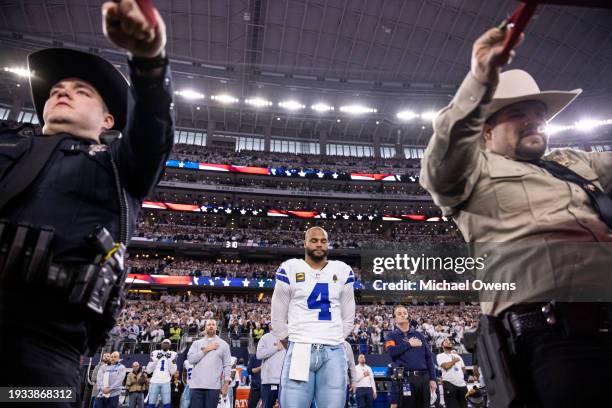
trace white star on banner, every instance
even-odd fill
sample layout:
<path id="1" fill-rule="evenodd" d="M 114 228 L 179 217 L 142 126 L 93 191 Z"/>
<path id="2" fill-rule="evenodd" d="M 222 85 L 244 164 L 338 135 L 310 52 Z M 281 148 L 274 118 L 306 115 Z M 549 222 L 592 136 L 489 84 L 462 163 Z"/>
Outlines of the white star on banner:
<path id="1" fill-rule="evenodd" d="M 226 277 L 223 281 L 222 280 L 224 286 L 226 287 L 230 286 L 231 281 Z"/>

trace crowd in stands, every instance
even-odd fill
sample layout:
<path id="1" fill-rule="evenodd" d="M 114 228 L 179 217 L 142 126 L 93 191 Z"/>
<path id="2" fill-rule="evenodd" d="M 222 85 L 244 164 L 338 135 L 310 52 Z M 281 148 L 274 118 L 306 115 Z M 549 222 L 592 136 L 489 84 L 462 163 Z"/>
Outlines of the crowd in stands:
<path id="1" fill-rule="evenodd" d="M 355 201 L 347 200 L 341 201 L 322 198 L 296 198 L 290 197 L 284 198 L 276 196 L 251 196 L 241 195 L 233 199 L 224 192 L 205 193 L 201 194 L 172 191 L 157 190 L 150 197 L 150 201 L 198 205 L 199 206 L 211 206 L 216 207 L 266 211 L 270 209 L 328 212 L 342 212 L 352 214 L 372 215 L 395 214 L 418 214 L 433 217 L 441 216 L 440 209 L 430 202 L 411 202 L 375 201 L 371 200 Z"/>
<path id="2" fill-rule="evenodd" d="M 183 295 L 166 295 L 157 300 L 152 300 L 150 296 L 138 295 L 136 299 L 129 300 L 117 324 L 111 332 L 111 340 L 116 349 L 120 349 L 119 343 L 128 344 L 127 350 L 146 350 L 140 343 L 146 345 L 157 343 L 168 337 L 176 346 L 183 335 L 200 336 L 207 319 L 216 319 L 219 323 L 220 335 L 225 338 L 235 347 L 256 343 L 269 330 L 270 318 L 270 296 L 265 296 L 258 301 L 253 295 L 233 296 L 190 293 Z M 459 345 L 458 351 L 463 352 L 462 342 L 465 330 L 476 328 L 480 309 L 477 305 L 407 305 L 411 325 L 425 334 L 435 352 L 441 349 L 442 340 L 449 338 Z M 374 304 L 372 305 L 357 305 L 355 327 L 348 339 L 357 353 L 382 353 L 386 333 L 394 328 L 393 305 Z M 136 348 L 135 342 L 141 345 Z"/>
<path id="3" fill-rule="evenodd" d="M 275 272 L 278 267 L 278 262 L 272 263 L 266 263 L 260 262 L 256 263 L 242 262 L 219 262 L 211 260 L 186 258 L 182 259 L 152 258 L 135 255 L 126 260 L 126 266 L 131 268 L 130 272 L 133 273 L 198 276 L 213 277 L 245 277 L 251 279 L 262 279 L 273 278 Z"/>
<path id="4" fill-rule="evenodd" d="M 280 190 L 301 191 L 305 192 L 316 191 L 326 191 L 357 194 L 358 193 L 376 194 L 377 193 L 397 195 L 415 195 L 424 196 L 429 194 L 415 182 L 410 184 L 393 182 L 389 183 L 381 182 L 363 182 L 359 183 L 351 182 L 328 182 L 312 180 L 296 181 L 290 181 L 277 178 L 265 177 L 240 177 L 235 180 L 231 177 L 212 176 L 201 171 L 177 170 L 171 171 L 167 170 L 162 177 L 162 181 L 177 182 L 204 185 L 227 185 L 239 187 L 254 188 L 264 188 Z"/>
<path id="5" fill-rule="evenodd" d="M 235 242 L 238 246 L 259 247 L 299 247 L 303 245 L 304 233 L 302 229 L 290 230 L 275 230 L 217 227 L 211 227 L 196 225 L 189 225 L 141 222 L 138 226 L 136 236 L 145 239 L 166 242 L 177 242 L 182 241 L 212 245 L 224 245 L 228 242 Z M 412 242 L 420 242 L 424 240 L 431 243 L 446 242 L 460 242 L 460 238 L 455 227 L 449 223 L 407 223 L 395 229 L 389 230 L 385 234 L 373 232 L 365 233 L 343 232 L 333 232 L 330 237 L 330 248 L 373 248 L 396 247 Z"/>
<path id="6" fill-rule="evenodd" d="M 237 260 L 216 260 L 185 258 L 181 258 L 175 259 L 171 257 L 166 257 L 162 258 L 152 257 L 148 254 L 135 254 L 126 259 L 126 266 L 130 267 L 130 273 L 165 275 L 174 275 L 204 277 L 263 279 L 273 279 L 281 261 L 265 262 L 252 262 Z M 360 268 L 357 266 L 352 266 L 354 272 L 360 277 Z"/>
<path id="7" fill-rule="evenodd" d="M 356 172 L 375 173 L 387 173 L 418 174 L 421 159 L 390 158 L 356 157 L 285 153 L 242 150 L 238 151 L 185 144 L 175 144 L 171 158 L 176 160 L 263 167 L 310 168 L 326 171 Z"/>

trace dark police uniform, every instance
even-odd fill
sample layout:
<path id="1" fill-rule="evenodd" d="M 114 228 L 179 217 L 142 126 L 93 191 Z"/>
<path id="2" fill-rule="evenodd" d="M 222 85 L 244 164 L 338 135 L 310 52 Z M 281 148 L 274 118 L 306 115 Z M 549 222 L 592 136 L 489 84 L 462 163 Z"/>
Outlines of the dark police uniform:
<path id="1" fill-rule="evenodd" d="M 114 140 L 108 145 L 101 145 L 66 134 L 53 136 L 62 139 L 33 183 L 24 191 L 0 210 L 0 218 L 36 226 L 51 226 L 56 231 L 51 247 L 54 263 L 69 268 L 92 262 L 96 252 L 84 239 L 98 226 L 106 227 L 116 242 L 133 233 L 142 202 L 159 180 L 173 143 L 174 127 L 171 115 L 172 87 L 167 61 L 162 76 L 150 77 L 139 75 L 132 65 L 130 71 L 132 92 L 125 130 L 122 137 Z M 85 351 L 89 327 L 80 309 L 70 305 L 64 292 L 38 284 L 28 285 L 16 279 L 0 284 L 0 347 L 6 354 L 0 381 L 2 385 L 70 386 L 79 388 L 79 358 Z M 5 126 L 0 132 L 0 183 L 10 177 L 15 165 L 22 160 L 27 160 L 29 151 L 46 136 L 39 135 L 25 136 L 22 128 L 10 129 Z"/>
<path id="2" fill-rule="evenodd" d="M 405 395 L 404 390 L 398 386 L 397 392 L 399 393 L 399 408 L 405 408 L 409 407 L 428 408 L 430 405 L 430 394 L 429 381 L 437 379 L 433 360 L 433 356 L 426 339 L 423 334 L 413 329 L 406 332 L 397 329 L 387 335 L 386 348 L 394 364 L 404 368 L 404 389 L 408 382 L 411 396 Z M 412 347 L 407 341 L 411 336 L 421 340 L 422 346 L 418 347 Z"/>

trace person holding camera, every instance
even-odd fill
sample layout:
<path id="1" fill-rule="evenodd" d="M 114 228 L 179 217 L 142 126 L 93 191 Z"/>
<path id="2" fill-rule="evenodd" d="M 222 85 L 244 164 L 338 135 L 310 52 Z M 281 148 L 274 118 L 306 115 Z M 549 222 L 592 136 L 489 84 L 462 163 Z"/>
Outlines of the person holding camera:
<path id="1" fill-rule="evenodd" d="M 125 384 L 128 392 L 129 400 L 129 408 L 144 408 L 144 401 L 143 399 L 148 379 L 146 374 L 138 362 L 134 361 L 132 365 L 132 371 L 127 375 L 126 384 Z"/>
<path id="2" fill-rule="evenodd" d="M 436 374 L 431 350 L 424 335 L 410 327 L 407 309 L 402 306 L 397 306 L 394 312 L 395 321 L 397 328 L 387 336 L 386 349 L 396 367 L 401 367 L 403 371 L 403 378 L 402 383 L 398 384 L 399 400 L 398 408 L 430 408 L 431 394 L 436 392 Z"/>
<path id="3" fill-rule="evenodd" d="M 146 371 L 151 374 L 148 398 L 148 408 L 154 408 L 157 404 L 158 399 L 161 397 L 164 408 L 170 408 L 171 404 L 171 386 L 170 384 L 172 377 L 177 370 L 177 366 L 176 361 L 177 353 L 168 349 L 172 342 L 168 339 L 164 339 L 161 344 L 161 350 L 154 350 L 151 354 L 151 360 L 147 365 Z"/>
<path id="4" fill-rule="evenodd" d="M 0 349 L 11 350 L 5 364 L 12 369 L 0 374 L 0 384 L 6 386 L 71 387 L 76 394 L 80 388 L 80 356 L 86 353 L 95 354 L 104 342 L 123 304 L 126 270 L 123 266 L 123 253 L 134 231 L 143 200 L 158 182 L 173 144 L 174 130 L 171 107 L 173 93 L 165 51 L 166 37 L 164 21 L 155 9 L 155 24 L 147 19 L 135 0 L 123 0 L 102 5 L 102 30 L 113 44 L 127 51 L 130 81 L 110 62 L 97 55 L 70 49 L 56 48 L 35 51 L 27 57 L 33 102 L 43 134 L 33 134 L 27 123 L 15 128 L 0 126 L 0 248 L 7 256 L 0 257 Z M 23 302 L 23 298 L 33 298 L 37 302 Z M 55 406 L 70 406 L 66 401 Z"/>

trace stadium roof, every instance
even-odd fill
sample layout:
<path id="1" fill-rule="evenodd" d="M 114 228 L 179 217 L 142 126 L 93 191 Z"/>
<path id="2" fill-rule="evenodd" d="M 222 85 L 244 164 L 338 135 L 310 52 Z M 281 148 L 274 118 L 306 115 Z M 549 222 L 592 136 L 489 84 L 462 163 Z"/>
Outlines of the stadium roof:
<path id="1" fill-rule="evenodd" d="M 272 135 L 314 140 L 326 133 L 327 139 L 368 143 L 375 139 L 382 143 L 424 144 L 432 131 L 426 121 L 401 122 L 396 117 L 396 112 L 407 109 L 420 113 L 439 109 L 448 102 L 469 68 L 471 44 L 487 28 L 499 24 L 519 3 L 514 0 L 383 0 L 377 1 L 355 0 L 155 0 L 167 24 L 169 39 L 167 48 L 172 61 L 177 90 L 188 89 L 204 94 L 204 99 L 191 101 L 177 97 L 176 108 L 180 126 L 207 129 L 212 121 L 217 130 L 262 134 L 269 128 Z M 581 87 L 586 91 L 576 103 L 555 120 L 563 124 L 589 117 L 608 120 L 612 114 L 612 11 L 572 7 L 542 6 L 527 30 L 527 35 L 512 66 L 530 71 L 543 89 L 571 89 Z M 100 2 L 91 0 L 4 0 L 0 6 L 0 66 L 25 66 L 25 56 L 29 51 L 50 46 L 74 47 L 97 52 L 125 68 L 123 55 L 112 48 L 101 32 Z M 8 72 L 0 71 L 0 103 L 12 106 L 18 101 L 29 101 L 27 83 Z M 339 111 L 340 106 L 354 104 L 374 108 L 378 111 L 358 116 Z M 272 102 L 271 106 L 255 108 L 244 103 L 245 98 L 262 97 Z M 225 105 L 209 97 L 227 93 L 239 99 L 238 103 Z M 325 113 L 313 112 L 310 106 L 317 103 L 325 103 L 336 108 Z M 292 111 L 277 105 L 289 99 L 305 106 Z"/>

